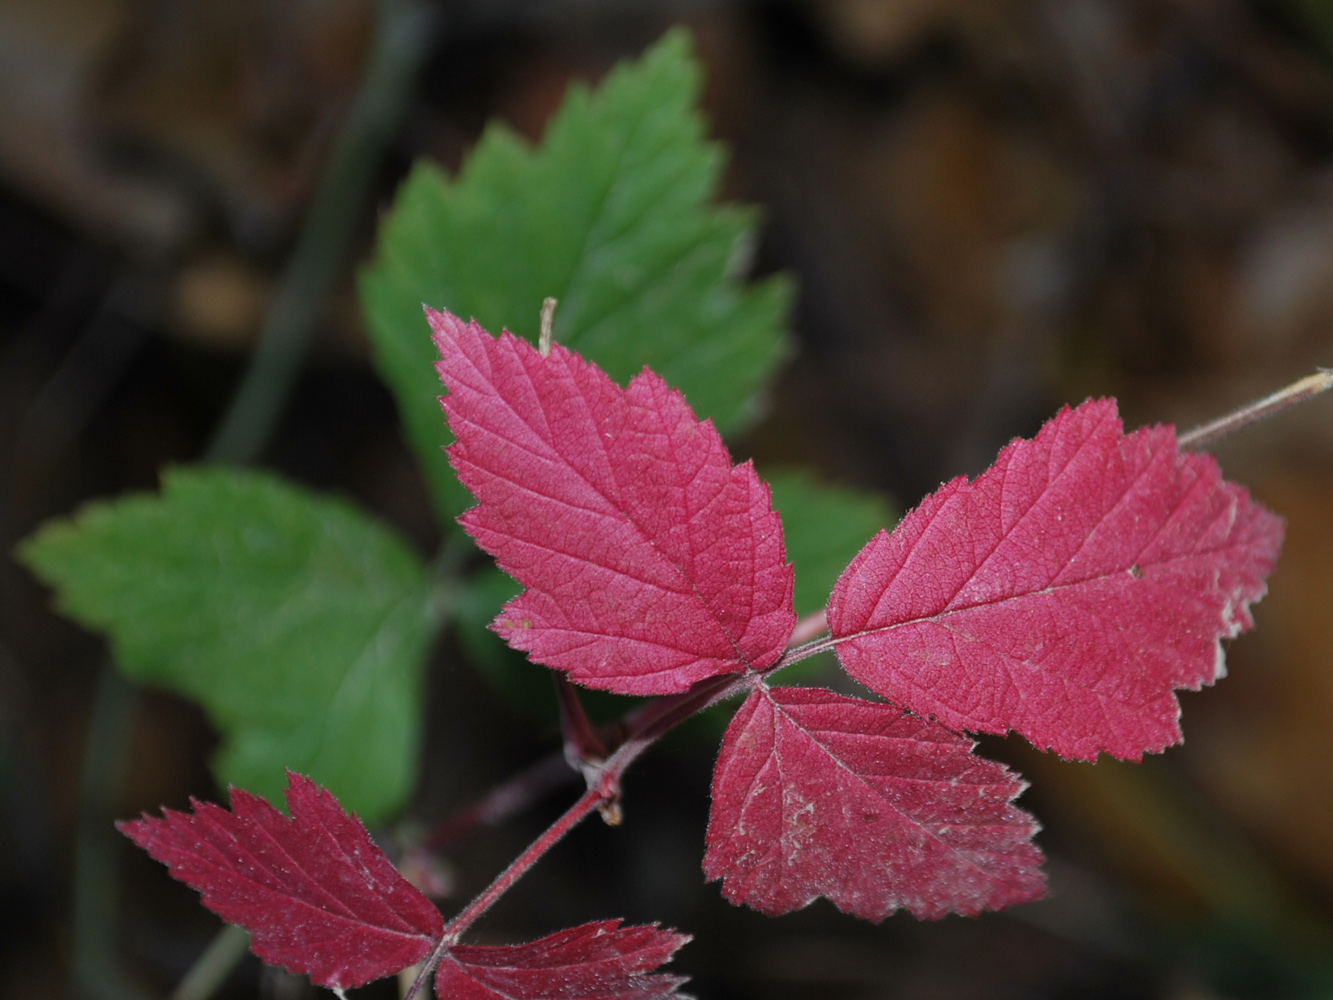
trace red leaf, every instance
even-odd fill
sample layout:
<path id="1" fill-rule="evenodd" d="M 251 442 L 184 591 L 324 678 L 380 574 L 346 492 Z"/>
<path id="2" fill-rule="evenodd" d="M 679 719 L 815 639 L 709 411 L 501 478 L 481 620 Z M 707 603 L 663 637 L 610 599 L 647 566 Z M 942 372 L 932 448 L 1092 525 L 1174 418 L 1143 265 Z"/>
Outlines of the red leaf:
<path id="1" fill-rule="evenodd" d="M 1001 733 L 1014 729 L 1036 745 L 1076 759 L 1095 759 L 1099 750 L 1134 760 L 1180 740 L 1176 688 L 1196 689 L 1222 675 L 1223 657 L 1219 641 L 1253 625 L 1247 606 L 1262 596 L 1282 539 L 1282 523 L 1235 484 L 1224 482 L 1211 455 L 1180 453 L 1170 427 L 1146 428 L 1125 436 L 1113 401 L 1102 399 L 1060 413 L 1032 440 L 1014 440 L 976 481 L 954 480 L 926 499 L 889 535 L 882 532 L 855 558 L 834 587 L 827 617 L 841 661 L 850 674 L 888 699 L 955 729 Z"/>
<path id="2" fill-rule="evenodd" d="M 972 741 L 895 708 L 816 689 L 760 686 L 740 708 L 727 731 L 715 774 L 704 871 L 709 881 L 722 878 L 725 897 L 774 916 L 800 908 L 823 895 L 845 912 L 878 922 L 901 906 L 921 918 L 938 918 L 951 911 L 971 915 L 1042 896 L 1041 852 L 1029 840 L 1038 828 L 1031 816 L 1010 804 L 1026 785 L 1004 767 L 971 754 Z"/>
<path id="3" fill-rule="evenodd" d="M 780 521 L 771 508 L 769 493 L 749 463 L 734 467 L 712 423 L 697 421 L 682 396 L 647 369 L 622 390 L 597 368 L 556 344 L 548 357 L 506 332 L 498 340 L 446 313 L 426 310 L 442 359 L 437 367 L 449 393 L 442 401 L 457 442 L 448 451 L 459 477 L 480 501 L 460 522 L 501 567 L 528 589 L 508 604 L 492 626 L 511 645 L 587 686 L 628 694 L 674 694 L 707 677 L 769 666 L 779 658 L 794 625 L 791 569 L 786 563 Z"/>
<path id="4" fill-rule="evenodd" d="M 444 958 L 436 974 L 435 989 L 440 1000 L 600 1000 L 671 997 L 686 978 L 664 974 L 647 974 L 667 962 L 676 950 L 690 940 L 689 936 L 659 929 L 655 925 L 620 927 L 619 920 L 608 920 L 568 929 L 527 944 L 502 946 L 454 946 Z"/>
<path id="5" fill-rule="evenodd" d="M 344 812 L 331 794 L 304 777 L 290 772 L 286 798 L 293 817 L 288 819 L 262 799 L 240 789 L 232 789 L 232 812 L 210 803 L 193 802 L 194 814 L 163 810 L 163 817 L 118 823 L 118 828 L 154 858 L 168 865 L 173 876 L 201 892 L 203 904 L 226 920 L 250 931 L 253 951 L 266 962 L 309 975 L 317 985 L 349 989 L 391 974 L 424 958 L 443 931 L 443 921 L 431 902 L 401 877 L 355 817 Z"/>

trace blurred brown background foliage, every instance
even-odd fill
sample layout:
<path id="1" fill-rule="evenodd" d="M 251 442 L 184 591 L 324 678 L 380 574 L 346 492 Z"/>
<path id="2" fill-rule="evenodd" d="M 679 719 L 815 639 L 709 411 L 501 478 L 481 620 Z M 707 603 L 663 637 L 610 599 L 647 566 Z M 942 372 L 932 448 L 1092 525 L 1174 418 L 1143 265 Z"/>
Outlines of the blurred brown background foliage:
<path id="1" fill-rule="evenodd" d="M 1198 423 L 1333 361 L 1333 4 L 1325 0 L 440 0 L 425 61 L 365 197 L 348 201 L 358 247 L 322 308 L 314 350 L 263 461 L 303 481 L 358 497 L 425 545 L 438 532 L 386 395 L 371 373 L 351 276 L 372 242 L 376 212 L 418 156 L 456 168 L 488 119 L 498 116 L 535 139 L 572 78 L 592 80 L 676 21 L 690 24 L 707 68 L 711 128 L 734 151 L 725 196 L 763 205 L 766 221 L 756 267 L 791 270 L 799 280 L 795 355 L 774 388 L 768 418 L 735 448 L 741 456 L 815 463 L 830 478 L 886 491 L 908 507 L 947 476 L 981 471 L 1003 442 L 1085 395 L 1117 395 L 1128 423 Z M 597 916 L 663 921 L 697 934 L 676 962 L 701 997 L 1333 997 L 1333 404 L 1317 401 L 1219 444 L 1224 469 L 1289 520 L 1289 540 L 1255 631 L 1230 649 L 1230 677 L 1214 690 L 1183 696 L 1186 744 L 1142 765 L 1072 765 L 997 739 L 985 746 L 1033 780 L 1023 802 L 1043 820 L 1053 889 L 1050 900 L 1003 914 L 923 925 L 901 915 L 872 928 L 821 905 L 776 921 L 726 907 L 699 874 L 711 747 L 678 741 L 630 777 L 624 828 L 580 830 L 480 928 L 494 940 L 516 940 Z M 89 498 L 154 486 L 162 465 L 196 459 L 235 387 L 336 135 L 363 76 L 378 12 L 370 0 L 8 0 L 0 4 L 0 549 Z M 72 876 L 83 757 L 103 645 L 48 611 L 48 596 L 8 558 L 0 560 L 0 992 L 5 996 L 165 996 L 217 930 L 217 922 L 153 863 L 124 851 L 113 939 L 125 982 L 70 983 L 84 932 L 72 922 Z M 433 821 L 553 745 L 468 673 L 447 641 L 435 655 L 427 759 L 414 817 Z M 214 737 L 195 708 L 154 694 L 139 714 L 119 815 L 218 795 L 204 765 Z M 544 821 L 541 808 L 454 857 L 460 897 L 482 885 Z M 222 995 L 301 996 L 308 988 L 246 961 Z"/>

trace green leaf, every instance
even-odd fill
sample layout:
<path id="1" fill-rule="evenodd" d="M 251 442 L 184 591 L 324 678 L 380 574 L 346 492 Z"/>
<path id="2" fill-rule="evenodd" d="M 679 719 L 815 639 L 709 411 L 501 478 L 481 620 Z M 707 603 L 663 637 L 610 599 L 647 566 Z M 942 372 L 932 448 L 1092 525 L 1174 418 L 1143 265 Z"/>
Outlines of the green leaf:
<path id="1" fill-rule="evenodd" d="M 795 611 L 802 616 L 816 613 L 826 606 L 834 583 L 850 561 L 880 528 L 892 528 L 898 519 L 882 496 L 844 486 L 822 483 L 806 469 L 786 469 L 774 474 L 764 473 L 772 493 L 774 507 L 781 516 L 788 558 L 795 570 Z"/>
<path id="2" fill-rule="evenodd" d="M 268 474 L 219 467 L 171 470 L 164 474 L 161 496 L 137 495 L 87 506 L 71 520 L 52 522 L 21 545 L 18 557 L 57 591 L 59 609 L 87 627 L 108 632 L 117 663 L 130 678 L 181 693 L 202 705 L 224 737 L 213 764 L 218 779 L 280 802 L 286 767 L 308 774 L 372 824 L 403 806 L 414 784 L 422 706 L 422 669 L 434 629 L 427 577 L 416 554 L 388 528 L 342 500 L 318 496 Z"/>
<path id="3" fill-rule="evenodd" d="M 442 514 L 449 520 L 470 503 L 440 449 L 450 441 L 436 399 L 442 391 L 432 367 L 436 357 L 422 313 L 423 303 L 534 339 L 544 296 L 559 298 L 555 338 L 597 363 L 621 384 L 648 364 L 726 432 L 757 414 L 757 391 L 785 352 L 784 325 L 792 287 L 781 277 L 746 287 L 740 281 L 756 222 L 753 210 L 710 206 L 724 158 L 718 146 L 704 141 L 704 123 L 695 109 L 701 78 L 686 33 L 673 30 L 637 62 L 615 68 L 595 93 L 573 86 L 537 150 L 498 124 L 489 128 L 454 181 L 429 164 L 419 165 L 405 182 L 380 229 L 377 257 L 361 274 L 361 294 L 379 370 L 391 387 Z"/>

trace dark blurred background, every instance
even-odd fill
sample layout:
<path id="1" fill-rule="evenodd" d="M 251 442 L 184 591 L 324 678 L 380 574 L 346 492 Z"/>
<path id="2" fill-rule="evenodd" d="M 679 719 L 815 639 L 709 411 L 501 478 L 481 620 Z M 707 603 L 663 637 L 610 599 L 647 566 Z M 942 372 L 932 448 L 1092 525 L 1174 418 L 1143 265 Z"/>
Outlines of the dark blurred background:
<path id="1" fill-rule="evenodd" d="M 829 478 L 888 493 L 905 508 L 950 475 L 979 472 L 1010 436 L 1031 433 L 1062 403 L 1115 394 L 1130 425 L 1208 419 L 1333 361 L 1333 3 L 1328 0 L 636 0 L 440 0 L 424 57 L 368 188 L 347 202 L 356 247 L 319 312 L 315 345 L 262 462 L 376 509 L 429 551 L 439 532 L 386 391 L 372 374 L 351 276 L 370 251 L 376 217 L 415 158 L 430 157 L 454 169 L 493 116 L 536 140 L 571 78 L 592 81 L 676 22 L 690 25 L 708 72 L 706 111 L 733 153 L 724 196 L 761 205 L 766 217 L 756 268 L 797 275 L 796 354 L 773 388 L 768 417 L 734 447 L 739 457 L 813 463 Z M 594 917 L 664 921 L 697 935 L 675 962 L 702 998 L 1333 997 L 1333 403 L 1317 401 L 1217 445 L 1224 469 L 1288 519 L 1289 540 L 1254 632 L 1230 647 L 1230 677 L 1214 690 L 1183 695 L 1186 744 L 1140 766 L 1064 764 L 1012 741 L 988 740 L 984 750 L 1019 767 L 1034 785 L 1021 802 L 1042 819 L 1053 892 L 1047 901 L 974 920 L 857 922 L 822 903 L 777 921 L 727 906 L 699 874 L 713 742 L 680 737 L 630 774 L 623 828 L 589 824 L 546 859 L 478 928 L 481 940 L 522 941 Z M 0 1 L 0 550 L 90 498 L 153 487 L 162 466 L 197 459 L 236 387 L 336 136 L 363 78 L 380 8 L 369 0 L 5 0 Z M 194 895 L 126 845 L 109 927 L 76 927 L 72 884 L 85 748 L 104 645 L 48 611 L 49 596 L 6 556 L 0 562 L 0 991 L 5 997 L 165 997 L 219 928 Z M 474 677 L 447 638 L 433 660 L 427 754 L 413 818 L 429 824 L 559 743 Z M 215 738 L 197 708 L 151 693 L 140 705 L 116 816 L 218 795 L 205 764 Z M 452 852 L 458 906 L 560 809 L 560 796 Z M 316 992 L 247 958 L 221 995 L 295 997 Z M 113 940 L 115 970 L 70 984 L 88 933 Z M 360 995 L 396 996 L 387 982 Z"/>

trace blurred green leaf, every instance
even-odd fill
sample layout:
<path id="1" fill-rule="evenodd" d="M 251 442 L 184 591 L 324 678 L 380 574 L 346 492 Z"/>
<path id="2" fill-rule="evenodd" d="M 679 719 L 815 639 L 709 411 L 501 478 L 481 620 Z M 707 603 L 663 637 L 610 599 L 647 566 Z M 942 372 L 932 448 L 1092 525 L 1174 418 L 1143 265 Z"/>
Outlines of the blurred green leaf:
<path id="1" fill-rule="evenodd" d="M 1333 55 L 1333 0 L 1286 0 L 1282 5 L 1312 32 L 1318 45 L 1322 48 L 1325 59 Z"/>
<path id="2" fill-rule="evenodd" d="M 880 528 L 892 529 L 898 517 L 881 496 L 845 486 L 822 483 L 809 470 L 785 469 L 765 476 L 771 490 L 774 507 L 781 515 L 788 558 L 795 570 L 795 610 L 800 617 L 816 613 L 826 606 L 834 583 L 851 560 Z"/>
<path id="3" fill-rule="evenodd" d="M 531 664 L 524 655 L 510 648 L 488 627 L 504 604 L 522 590 L 522 586 L 492 564 L 481 567 L 468 578 L 467 585 L 460 591 L 451 623 L 460 646 L 468 660 L 505 701 L 528 716 L 545 724 L 556 719 L 556 705 L 548 669 Z"/>
<path id="4" fill-rule="evenodd" d="M 434 631 L 428 582 L 419 557 L 389 529 L 346 502 L 313 494 L 269 474 L 218 467 L 167 471 L 160 495 L 137 495 L 87 506 L 71 520 L 51 522 L 21 545 L 18 556 L 55 590 L 60 610 L 87 627 L 108 632 L 117 662 L 128 677 L 190 696 L 204 707 L 224 738 L 213 763 L 216 777 L 280 803 L 286 767 L 308 774 L 372 824 L 403 806 L 412 789 L 419 747 L 423 662 Z"/>
<path id="5" fill-rule="evenodd" d="M 436 357 L 422 313 L 423 303 L 476 319 L 495 335 L 503 328 L 534 339 L 544 296 L 559 298 L 555 339 L 594 361 L 622 384 L 647 364 L 685 394 L 698 415 L 712 417 L 720 430 L 732 430 L 757 413 L 757 391 L 786 350 L 783 330 L 792 287 L 782 277 L 749 286 L 740 283 L 756 221 L 753 210 L 710 206 L 724 158 L 718 146 L 704 141 L 704 123 L 695 109 L 701 78 L 687 34 L 673 30 L 637 62 L 616 67 L 595 92 L 573 86 L 537 150 L 501 125 L 489 128 L 455 180 L 432 165 L 420 164 L 404 184 L 380 229 L 376 260 L 361 274 L 360 289 L 379 370 L 391 388 L 442 515 L 448 522 L 469 503 L 440 449 L 450 441 L 436 400 L 442 391 L 432 365 Z"/>

